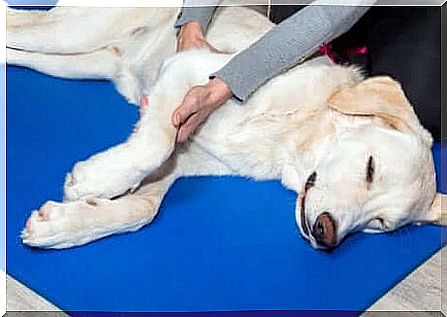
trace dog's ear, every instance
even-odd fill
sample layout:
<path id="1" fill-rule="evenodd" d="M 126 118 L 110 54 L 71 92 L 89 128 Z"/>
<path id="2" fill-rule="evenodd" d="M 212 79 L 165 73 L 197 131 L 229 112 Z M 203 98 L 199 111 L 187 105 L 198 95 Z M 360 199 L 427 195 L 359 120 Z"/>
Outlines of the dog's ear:
<path id="1" fill-rule="evenodd" d="M 436 193 L 435 197 L 430 208 L 427 212 L 422 214 L 420 219 L 418 219 L 418 223 L 430 223 L 439 225 L 443 226 L 447 226 L 447 195 L 440 193 Z"/>
<path id="2" fill-rule="evenodd" d="M 414 132 L 421 136 L 424 141 L 431 145 L 432 143 L 432 138 L 429 132 L 424 129 L 420 123 L 401 86 L 398 82 L 387 76 L 380 76 L 367 79 L 351 87 L 342 88 L 331 96 L 328 101 L 329 107 L 347 115 L 366 116 L 375 116 L 383 119 L 385 123 L 393 129 L 406 133 L 410 132 Z"/>

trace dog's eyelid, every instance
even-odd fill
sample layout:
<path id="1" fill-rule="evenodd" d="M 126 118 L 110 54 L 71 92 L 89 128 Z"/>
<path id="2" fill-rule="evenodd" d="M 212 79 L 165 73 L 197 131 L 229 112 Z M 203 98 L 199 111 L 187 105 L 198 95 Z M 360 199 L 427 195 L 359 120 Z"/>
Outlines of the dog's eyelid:
<path id="1" fill-rule="evenodd" d="M 366 177 L 366 181 L 369 185 L 370 184 L 373 182 L 375 170 L 375 163 L 373 157 L 374 156 L 369 156 L 368 163 L 367 161 Z"/>

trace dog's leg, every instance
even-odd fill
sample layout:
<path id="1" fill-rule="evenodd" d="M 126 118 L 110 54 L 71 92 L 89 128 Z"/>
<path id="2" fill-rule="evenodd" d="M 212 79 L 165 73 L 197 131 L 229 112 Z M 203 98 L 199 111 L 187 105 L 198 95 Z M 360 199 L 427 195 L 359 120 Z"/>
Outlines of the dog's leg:
<path id="1" fill-rule="evenodd" d="M 112 43 L 120 31 L 120 27 L 128 15 L 125 15 L 135 9 L 129 8 L 95 8 L 73 7 L 57 7 L 49 11 L 23 10 L 7 9 L 7 35 L 6 37 L 7 47 L 23 50 L 46 53 L 68 54 L 89 52 L 100 49 Z"/>
<path id="2" fill-rule="evenodd" d="M 8 64 L 17 65 L 30 68 L 49 75 L 57 77 L 73 79 L 107 79 L 113 81 L 119 93 L 125 97 L 128 102 L 137 105 L 142 92 L 140 82 L 130 70 L 125 68 L 126 64 L 123 60 L 119 46 L 111 46 L 90 53 L 74 54 L 47 54 L 35 52 L 31 52 L 7 48 L 7 60 Z"/>
<path id="3" fill-rule="evenodd" d="M 30 26 L 40 24 L 46 24 L 51 22 L 51 17 L 57 9 L 47 10 L 49 11 L 43 10 L 18 10 L 11 7 L 7 7 L 7 26 L 13 28 Z"/>
<path id="4" fill-rule="evenodd" d="M 90 53 L 66 55 L 54 54 L 46 54 L 35 52 L 29 52 L 7 48 L 7 60 L 8 64 L 24 66 L 53 76 L 72 79 L 111 79 L 118 69 L 120 60 L 120 57 L 115 48 L 107 48 L 96 51 Z"/>
<path id="5" fill-rule="evenodd" d="M 48 202 L 31 214 L 22 233 L 23 242 L 27 245 L 44 248 L 66 248 L 84 244 L 112 234 L 134 231 L 151 222 L 156 215 L 164 195 L 178 176 L 225 175 L 234 173 L 225 164 L 217 160 L 195 144 L 191 144 L 186 149 L 182 149 L 151 176 L 145 179 L 140 187 L 135 193 L 126 195 L 114 200 L 97 198 L 63 203 Z"/>
<path id="6" fill-rule="evenodd" d="M 138 186 L 143 179 L 163 164 L 171 155 L 175 147 L 176 129 L 171 122 L 171 109 L 180 101 L 173 101 L 167 104 L 154 95 L 149 96 L 150 104 L 136 128 L 134 132 L 126 142 L 93 156 L 86 161 L 77 163 L 72 172 L 67 175 L 65 183 L 65 200 L 70 201 L 90 197 L 112 198 Z"/>
<path id="7" fill-rule="evenodd" d="M 171 120 L 173 111 L 182 101 L 185 95 L 192 85 L 208 81 L 207 71 L 199 72 L 188 71 L 184 68 L 179 68 L 182 58 L 175 61 L 165 65 L 165 69 L 161 71 L 159 78 L 149 95 L 150 104 L 140 121 L 135 131 L 126 142 L 93 156 L 87 160 L 76 164 L 72 172 L 67 175 L 65 185 L 65 199 L 70 201 L 91 197 L 112 198 L 138 186 L 142 180 L 165 162 L 171 155 L 175 147 L 177 131 Z M 222 63 L 226 60 L 222 59 Z"/>
<path id="8" fill-rule="evenodd" d="M 126 195 L 114 200 L 95 198 L 70 202 L 60 203 L 50 201 L 46 203 L 38 210 L 33 211 L 26 223 L 21 236 L 24 244 L 35 247 L 61 249 L 81 245 L 114 234 L 136 231 L 153 220 L 157 213 L 164 195 L 176 177 L 176 173 L 169 170 L 167 174 L 156 175 L 134 193 Z"/>

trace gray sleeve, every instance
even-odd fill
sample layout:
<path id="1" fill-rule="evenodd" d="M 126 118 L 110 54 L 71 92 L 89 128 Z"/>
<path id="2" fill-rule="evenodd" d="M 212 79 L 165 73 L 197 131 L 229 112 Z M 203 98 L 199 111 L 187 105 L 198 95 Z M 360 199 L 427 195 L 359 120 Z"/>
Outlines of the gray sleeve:
<path id="1" fill-rule="evenodd" d="M 257 89 L 267 81 L 275 76 L 299 63 L 317 51 L 320 45 L 328 43 L 350 29 L 355 23 L 369 8 L 368 6 L 340 6 L 336 5 L 328 6 L 312 5 L 306 7 L 276 26 L 248 48 L 231 59 L 229 63 L 217 72 L 211 75 L 210 78 L 218 77 L 228 85 L 236 99 L 243 102 Z M 365 1 L 369 5 L 376 1 L 371 1 Z"/>
<path id="2" fill-rule="evenodd" d="M 182 8 L 176 21 L 174 25 L 175 28 L 178 28 L 187 23 L 193 21 L 199 22 L 202 27 L 203 32 L 205 33 L 211 20 L 217 5 L 219 4 L 220 0 L 206 0 L 206 6 L 202 5 L 204 1 L 190 0 L 184 0 Z"/>

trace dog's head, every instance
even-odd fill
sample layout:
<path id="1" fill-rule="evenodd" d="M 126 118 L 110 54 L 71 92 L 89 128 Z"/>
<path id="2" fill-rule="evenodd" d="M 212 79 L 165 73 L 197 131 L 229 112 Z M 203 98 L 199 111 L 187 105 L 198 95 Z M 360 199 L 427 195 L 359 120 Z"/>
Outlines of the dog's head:
<path id="1" fill-rule="evenodd" d="M 323 146 L 324 152 L 318 155 L 319 159 L 301 191 L 296 211 L 296 219 L 301 232 L 315 248 L 333 248 L 348 234 L 355 231 L 378 232 L 391 231 L 410 223 L 431 223 L 446 224 L 445 208 L 441 214 L 441 194 L 436 194 L 434 166 L 431 151 L 432 137 L 420 124 L 400 85 L 390 77 L 375 77 L 363 81 L 354 86 L 341 89 L 329 99 L 328 104 L 334 120 L 338 120 L 336 131 L 328 140 L 331 146 Z"/>

